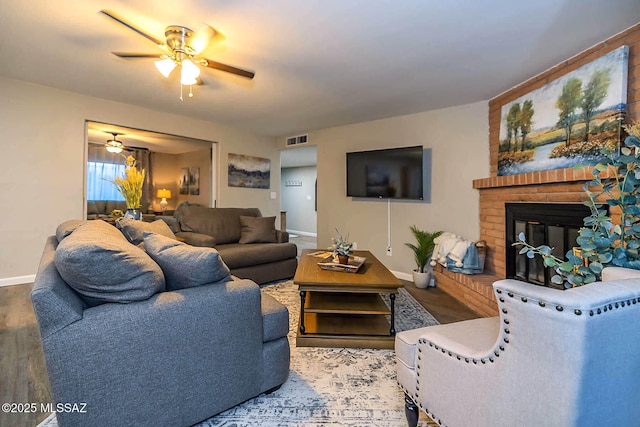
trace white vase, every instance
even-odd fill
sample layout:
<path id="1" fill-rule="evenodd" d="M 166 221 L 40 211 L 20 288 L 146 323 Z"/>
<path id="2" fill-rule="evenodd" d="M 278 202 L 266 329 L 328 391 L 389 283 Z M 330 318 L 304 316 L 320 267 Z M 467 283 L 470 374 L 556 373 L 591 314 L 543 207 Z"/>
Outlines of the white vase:
<path id="1" fill-rule="evenodd" d="M 422 288 L 422 289 L 426 288 L 430 286 L 431 278 L 431 273 L 430 271 L 424 272 L 420 272 L 415 270 L 414 269 L 412 273 L 413 275 L 413 279 L 414 285 L 418 288 Z"/>
<path id="2" fill-rule="evenodd" d="M 142 213 L 140 209 L 127 208 L 126 213 L 125 211 L 124 217 L 127 218 L 137 220 L 141 220 L 142 218 Z"/>

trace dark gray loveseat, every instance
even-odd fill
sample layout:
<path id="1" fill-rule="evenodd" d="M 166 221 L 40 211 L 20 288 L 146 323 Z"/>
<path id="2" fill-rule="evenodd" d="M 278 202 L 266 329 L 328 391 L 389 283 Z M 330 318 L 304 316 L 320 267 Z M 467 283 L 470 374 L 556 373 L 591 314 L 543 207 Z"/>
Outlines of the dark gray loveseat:
<path id="1" fill-rule="evenodd" d="M 179 230 L 175 230 L 177 236 L 182 238 L 191 245 L 215 247 L 231 270 L 232 274 L 238 277 L 251 279 L 259 284 L 294 277 L 297 265 L 297 246 L 289 241 L 288 232 L 275 229 L 275 217 L 262 217 L 260 210 L 256 208 L 211 208 L 191 205 L 179 207 L 176 214 Z M 243 218 L 256 218 L 260 226 L 269 227 L 258 230 L 242 222 Z"/>
<path id="2" fill-rule="evenodd" d="M 251 280 L 230 280 L 226 269 L 227 280 L 164 292 L 165 281 L 168 288 L 170 273 L 163 265 L 161 270 L 144 250 L 128 242 L 116 227 L 99 221 L 86 221 L 71 233 L 59 227 L 58 233 L 47 240 L 31 296 L 39 327 L 54 403 L 82 403 L 83 412 L 60 412 L 56 414 L 59 426 L 190 426 L 260 394 L 278 387 L 287 379 L 289 370 L 288 313 L 287 308 L 265 293 Z M 125 292 L 122 301 L 97 303 L 78 292 L 77 283 L 72 288 L 60 275 L 67 277 L 69 267 L 87 276 L 86 284 L 96 287 L 96 279 L 104 282 L 107 298 Z M 162 239 L 168 251 L 196 250 L 167 237 L 146 233 L 144 242 L 149 252 L 149 237 Z M 118 279 L 118 275 L 128 275 L 131 279 L 126 292 Z M 184 265 L 184 271 L 189 279 L 194 277 L 195 265 Z M 75 265 L 66 265 L 68 259 L 75 259 Z"/>

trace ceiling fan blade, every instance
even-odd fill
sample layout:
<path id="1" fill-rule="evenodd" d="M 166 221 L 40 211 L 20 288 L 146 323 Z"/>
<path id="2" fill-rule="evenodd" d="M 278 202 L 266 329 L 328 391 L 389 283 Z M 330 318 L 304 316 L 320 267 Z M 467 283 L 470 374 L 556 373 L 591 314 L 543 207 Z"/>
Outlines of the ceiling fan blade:
<path id="1" fill-rule="evenodd" d="M 227 72 L 251 79 L 254 79 L 255 73 L 245 70 L 224 64 L 204 58 L 199 59 L 200 64 L 209 68 L 215 69 Z"/>
<path id="2" fill-rule="evenodd" d="M 165 44 L 161 41 L 139 29 L 122 18 L 116 14 L 110 11 L 106 10 L 101 10 L 100 12 L 105 15 L 117 22 L 149 40 L 153 43 L 162 48 L 166 48 Z"/>
<path id="3" fill-rule="evenodd" d="M 201 53 L 210 43 L 213 38 L 217 35 L 217 31 L 213 28 L 207 24 L 203 24 L 197 31 L 194 35 L 191 42 L 191 46 L 195 54 Z"/>
<path id="4" fill-rule="evenodd" d="M 117 52 L 112 52 L 112 54 L 121 58 L 157 58 L 161 59 L 167 57 L 167 55 L 159 53 L 157 54 L 143 53 L 139 53 Z"/>

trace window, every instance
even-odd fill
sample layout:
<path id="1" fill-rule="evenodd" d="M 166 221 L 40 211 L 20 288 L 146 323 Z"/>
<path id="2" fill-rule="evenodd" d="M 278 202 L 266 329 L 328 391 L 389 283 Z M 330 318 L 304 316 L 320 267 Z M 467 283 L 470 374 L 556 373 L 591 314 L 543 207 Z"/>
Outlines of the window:
<path id="1" fill-rule="evenodd" d="M 102 162 L 97 162 L 89 161 L 87 164 L 87 200 L 119 200 L 124 201 L 124 197 L 117 191 L 116 187 L 111 181 L 117 176 L 124 176 L 125 165 L 121 164 Z"/>

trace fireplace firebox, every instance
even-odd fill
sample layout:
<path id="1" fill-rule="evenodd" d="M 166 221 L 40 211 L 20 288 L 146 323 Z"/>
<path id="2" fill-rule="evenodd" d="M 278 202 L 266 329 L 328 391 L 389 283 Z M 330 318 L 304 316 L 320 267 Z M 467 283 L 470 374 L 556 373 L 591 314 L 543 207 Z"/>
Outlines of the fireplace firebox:
<path id="1" fill-rule="evenodd" d="M 555 273 L 554 269 L 544 266 L 542 258 L 537 256 L 530 260 L 525 254 L 518 254 L 520 247 L 514 247 L 513 243 L 518 241 L 518 236 L 521 232 L 525 234 L 527 242 L 533 246 L 546 245 L 553 248 L 552 254 L 565 260 L 565 254 L 576 245 L 579 229 L 584 226 L 584 218 L 590 215 L 590 208 L 582 204 L 540 203 L 506 203 L 505 207 L 506 213 L 506 276 L 539 285 L 551 287 L 562 288 L 562 286 L 553 284 L 550 279 Z"/>

